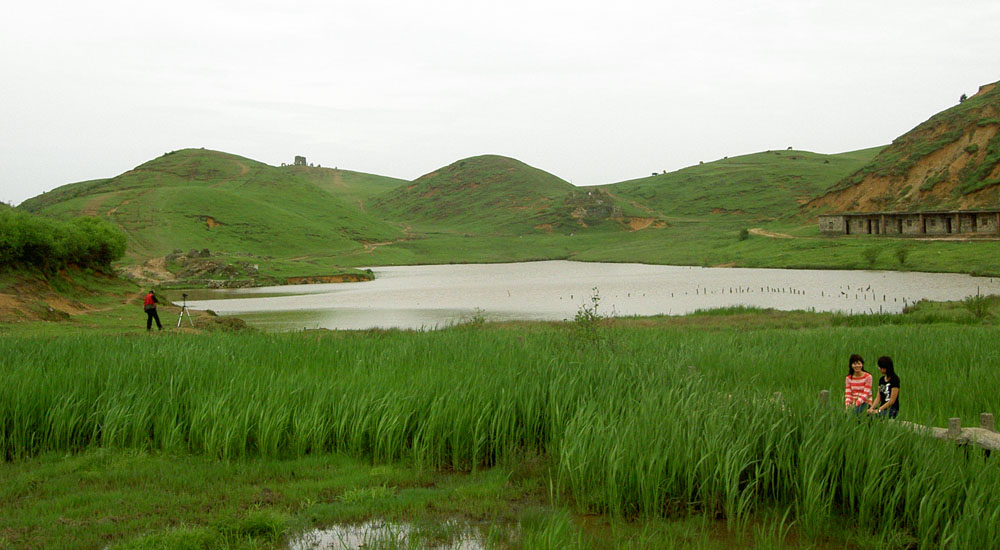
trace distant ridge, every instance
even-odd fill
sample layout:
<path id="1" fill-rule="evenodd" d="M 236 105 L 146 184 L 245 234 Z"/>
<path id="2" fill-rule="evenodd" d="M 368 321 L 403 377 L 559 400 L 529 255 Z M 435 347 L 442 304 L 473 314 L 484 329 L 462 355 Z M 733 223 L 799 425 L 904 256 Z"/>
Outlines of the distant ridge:
<path id="1" fill-rule="evenodd" d="M 934 116 L 900 137 L 868 163 L 807 205 L 809 211 L 865 212 L 878 211 L 910 211 L 934 209 L 1000 208 L 1000 85 L 993 83 L 982 86 L 977 94 Z"/>

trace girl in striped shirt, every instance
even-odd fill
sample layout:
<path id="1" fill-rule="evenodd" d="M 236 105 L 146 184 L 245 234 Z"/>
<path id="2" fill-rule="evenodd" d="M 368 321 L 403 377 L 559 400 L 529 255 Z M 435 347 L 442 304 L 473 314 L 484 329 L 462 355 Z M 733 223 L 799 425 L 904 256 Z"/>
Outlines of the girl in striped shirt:
<path id="1" fill-rule="evenodd" d="M 852 354 L 849 359 L 849 367 L 848 374 L 845 381 L 845 410 L 853 410 L 858 413 L 863 412 L 871 405 L 872 399 L 872 385 L 873 379 L 871 374 L 864 370 L 864 360 L 860 355 Z"/>

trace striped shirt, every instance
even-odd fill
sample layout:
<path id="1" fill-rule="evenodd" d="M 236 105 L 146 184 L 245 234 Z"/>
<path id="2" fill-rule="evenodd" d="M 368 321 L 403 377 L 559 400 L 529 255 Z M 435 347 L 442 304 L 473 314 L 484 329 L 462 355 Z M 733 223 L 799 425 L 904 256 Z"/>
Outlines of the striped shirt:
<path id="1" fill-rule="evenodd" d="M 871 406 L 872 400 L 872 385 L 873 379 L 871 373 L 863 372 L 863 376 L 859 378 L 851 376 L 846 376 L 845 387 L 845 407 L 855 406 L 855 407 L 866 403 Z"/>

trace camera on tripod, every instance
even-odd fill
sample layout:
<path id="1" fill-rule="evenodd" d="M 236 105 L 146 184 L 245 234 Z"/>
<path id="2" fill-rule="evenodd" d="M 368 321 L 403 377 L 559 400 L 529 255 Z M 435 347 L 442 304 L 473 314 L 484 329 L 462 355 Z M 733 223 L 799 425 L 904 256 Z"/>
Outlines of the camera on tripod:
<path id="1" fill-rule="evenodd" d="M 194 326 L 193 321 L 190 315 L 190 313 L 186 304 L 187 293 L 182 293 L 183 300 L 181 309 L 180 313 L 178 317 L 177 326 L 179 328 L 181 324 L 183 318 L 186 314 L 190 324 L 193 329 Z"/>

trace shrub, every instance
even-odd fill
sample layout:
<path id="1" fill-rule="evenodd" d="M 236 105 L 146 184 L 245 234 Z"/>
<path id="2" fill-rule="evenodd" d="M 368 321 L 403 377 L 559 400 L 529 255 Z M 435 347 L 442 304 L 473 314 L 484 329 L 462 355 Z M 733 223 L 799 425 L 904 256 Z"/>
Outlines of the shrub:
<path id="1" fill-rule="evenodd" d="M 870 268 L 875 266 L 882 249 L 877 246 L 872 246 L 867 248 L 862 251 L 862 256 L 866 263 Z"/>
<path id="2" fill-rule="evenodd" d="M 901 246 L 895 250 L 895 255 L 901 266 L 905 265 L 908 256 L 910 252 L 910 248 L 905 246 Z"/>
<path id="3" fill-rule="evenodd" d="M 739 233 L 739 237 L 738 237 L 740 241 L 744 241 L 748 239 L 750 235 L 749 230 L 746 228 L 742 228 Z"/>
<path id="4" fill-rule="evenodd" d="M 978 293 L 974 295 L 969 296 L 962 300 L 963 305 L 975 318 L 980 319 L 985 318 L 989 311 L 990 302 L 988 296 Z"/>
<path id="5" fill-rule="evenodd" d="M 599 330 L 605 316 L 599 312 L 599 306 L 601 298 L 598 290 L 595 286 L 592 290 L 593 293 L 590 299 L 590 305 L 585 303 L 580 306 L 574 317 L 572 328 L 573 335 L 577 339 L 590 344 L 599 345 L 603 342 Z"/>
<path id="6" fill-rule="evenodd" d="M 43 217 L 5 207 L 0 209 L 0 266 L 31 266 L 48 271 L 59 269 L 73 263 L 83 268 L 108 269 L 111 263 L 124 255 L 126 247 L 126 237 L 120 230 L 104 220 L 87 217 L 75 218 L 67 222 Z"/>

